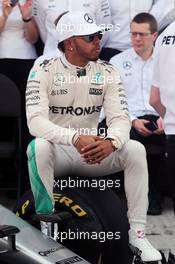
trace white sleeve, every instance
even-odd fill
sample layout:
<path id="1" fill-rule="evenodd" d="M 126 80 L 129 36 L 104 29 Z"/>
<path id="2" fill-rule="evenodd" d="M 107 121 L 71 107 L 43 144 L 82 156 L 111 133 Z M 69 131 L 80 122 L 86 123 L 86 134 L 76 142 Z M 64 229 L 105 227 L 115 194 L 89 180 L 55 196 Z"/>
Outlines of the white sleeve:
<path id="1" fill-rule="evenodd" d="M 153 5 L 152 6 L 151 10 L 148 11 L 157 19 L 158 25 L 159 30 L 163 29 L 165 27 L 170 23 L 174 21 L 175 17 L 175 1 L 173 0 L 155 0 Z"/>
<path id="2" fill-rule="evenodd" d="M 154 48 L 156 49 L 154 60 L 153 73 L 152 85 L 156 87 L 159 87 L 159 49 Z"/>
<path id="3" fill-rule="evenodd" d="M 0 0 L 0 16 L 2 16 L 2 0 Z"/>
<path id="4" fill-rule="evenodd" d="M 122 148 L 123 144 L 125 144 L 129 139 L 129 134 L 131 126 L 130 118 L 129 117 L 128 106 L 126 97 L 124 89 L 120 80 L 120 77 L 118 71 L 113 68 L 113 69 L 110 76 L 110 80 L 114 80 L 110 82 L 109 81 L 107 89 L 105 93 L 103 106 L 105 115 L 106 117 L 106 123 L 108 127 L 107 133 L 107 137 L 113 138 L 117 143 L 118 145 L 118 150 Z"/>
<path id="5" fill-rule="evenodd" d="M 41 65 L 35 65 L 30 72 L 26 92 L 26 110 L 28 127 L 30 132 L 32 136 L 43 138 L 47 140 L 56 144 L 71 145 L 72 143 L 72 139 L 76 131 L 61 127 L 49 120 L 49 93 L 52 75 L 52 72 L 49 72 L 49 70 L 43 69 Z"/>
<path id="6" fill-rule="evenodd" d="M 128 87 L 125 84 L 124 86 L 123 73 L 123 62 L 122 53 L 121 53 L 119 54 L 118 54 L 112 57 L 109 62 L 115 66 L 119 72 L 122 81 L 125 89 L 126 92 Z M 136 119 L 137 119 L 137 117 L 131 113 L 129 106 L 129 103 L 128 105 L 130 118 L 131 120 L 132 121 Z"/>
<path id="7" fill-rule="evenodd" d="M 105 115 L 103 107 L 102 107 L 99 118 L 99 123 L 103 121 L 105 119 Z"/>

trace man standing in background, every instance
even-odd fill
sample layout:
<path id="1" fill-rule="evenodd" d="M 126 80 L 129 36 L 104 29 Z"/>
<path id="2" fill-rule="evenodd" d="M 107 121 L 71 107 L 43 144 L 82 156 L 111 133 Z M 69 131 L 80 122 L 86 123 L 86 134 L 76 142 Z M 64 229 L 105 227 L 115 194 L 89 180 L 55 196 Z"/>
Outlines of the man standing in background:
<path id="1" fill-rule="evenodd" d="M 175 58 L 174 60 L 175 52 L 175 22 L 174 22 L 168 26 L 164 32 L 159 36 L 154 66 L 153 85 L 151 90 L 150 103 L 160 115 L 164 120 L 164 128 L 166 136 L 166 149 L 167 155 L 167 169 L 169 172 L 169 186 L 171 194 L 173 201 L 175 211 L 175 87 L 174 83 L 175 75 Z"/>

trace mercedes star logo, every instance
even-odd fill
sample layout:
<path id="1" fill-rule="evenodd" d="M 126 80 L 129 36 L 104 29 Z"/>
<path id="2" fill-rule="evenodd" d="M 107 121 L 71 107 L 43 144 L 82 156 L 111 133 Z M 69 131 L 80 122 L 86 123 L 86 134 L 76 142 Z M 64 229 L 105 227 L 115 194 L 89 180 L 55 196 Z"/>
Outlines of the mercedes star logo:
<path id="1" fill-rule="evenodd" d="M 85 21 L 89 23 L 93 23 L 93 20 L 91 16 L 90 16 L 87 12 L 84 16 Z"/>
<path id="2" fill-rule="evenodd" d="M 131 62 L 129 61 L 124 61 L 123 64 L 123 68 L 127 70 L 129 70 L 132 66 Z"/>

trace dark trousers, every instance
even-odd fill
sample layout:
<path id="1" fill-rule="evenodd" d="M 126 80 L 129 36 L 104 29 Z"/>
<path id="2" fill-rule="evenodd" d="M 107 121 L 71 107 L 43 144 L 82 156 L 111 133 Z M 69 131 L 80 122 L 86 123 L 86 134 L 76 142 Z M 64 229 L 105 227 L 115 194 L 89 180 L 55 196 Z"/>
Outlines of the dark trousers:
<path id="1" fill-rule="evenodd" d="M 165 160 L 165 135 L 152 135 L 147 137 L 141 136 L 133 126 L 130 133 L 131 140 L 132 139 L 136 140 L 140 142 L 145 146 L 147 154 L 148 169 L 149 175 L 149 194 L 152 196 L 156 195 L 158 200 L 161 195 L 161 194 L 164 190 L 163 191 L 165 184 L 165 177 L 164 179 L 165 173 L 165 165 L 166 167 Z M 137 118 L 156 122 L 158 118 L 157 116 L 151 115 L 144 115 L 146 116 L 139 117 Z M 149 153 L 149 146 L 151 145 L 156 147 L 161 147 L 161 151 L 160 153 L 154 152 L 156 153 Z"/>
<path id="2" fill-rule="evenodd" d="M 22 123 L 22 159 L 23 157 L 22 164 L 22 184 L 23 192 L 27 190 L 29 187 L 29 180 L 27 164 L 27 158 L 26 151 L 28 143 L 32 140 L 32 138 L 29 132 L 27 125 L 26 117 L 25 102 L 25 95 L 27 80 L 29 73 L 29 72 L 33 65 L 34 61 L 33 59 L 4 59 L 0 59 L 0 73 L 4 74 L 5 75 L 13 81 L 17 86 L 20 92 L 21 96 L 21 103 Z"/>
<path id="3" fill-rule="evenodd" d="M 167 160 L 165 161 L 167 161 L 166 165 L 167 163 L 168 180 L 170 192 L 171 196 L 173 200 L 174 206 L 174 210 L 175 208 L 175 135 L 168 135 L 166 138 L 166 144 Z"/>

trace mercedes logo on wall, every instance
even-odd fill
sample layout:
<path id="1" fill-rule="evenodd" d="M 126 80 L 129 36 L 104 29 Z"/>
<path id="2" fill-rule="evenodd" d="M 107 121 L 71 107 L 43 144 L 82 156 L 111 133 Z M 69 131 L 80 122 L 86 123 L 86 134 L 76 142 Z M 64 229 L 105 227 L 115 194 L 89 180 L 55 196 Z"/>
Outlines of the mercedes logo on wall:
<path id="1" fill-rule="evenodd" d="M 91 14 L 86 13 L 84 16 L 85 21 L 89 23 L 93 23 L 93 18 L 89 15 Z"/>

